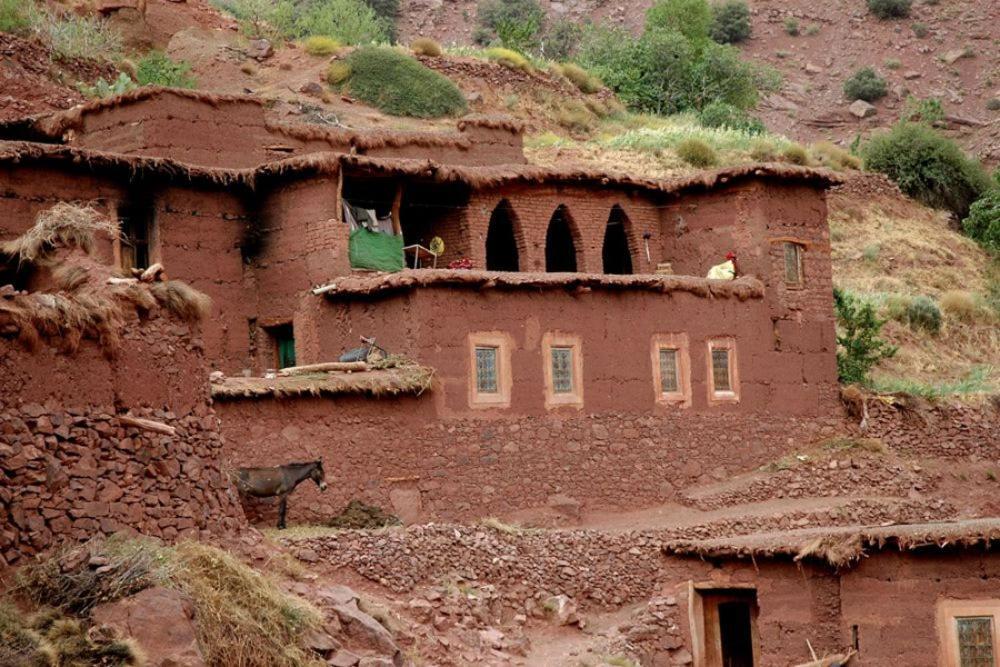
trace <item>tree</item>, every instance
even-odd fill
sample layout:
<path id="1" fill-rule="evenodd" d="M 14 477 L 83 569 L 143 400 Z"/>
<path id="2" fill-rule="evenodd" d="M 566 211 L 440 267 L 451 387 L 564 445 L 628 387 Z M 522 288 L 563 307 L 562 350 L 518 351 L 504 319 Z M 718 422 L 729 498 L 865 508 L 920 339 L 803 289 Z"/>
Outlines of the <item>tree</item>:
<path id="1" fill-rule="evenodd" d="M 837 339 L 837 363 L 840 380 L 846 383 L 868 383 L 870 370 L 883 359 L 893 357 L 898 349 L 879 337 L 885 321 L 877 317 L 874 306 L 869 302 L 863 302 L 849 292 L 834 288 L 834 303 L 838 326 Z"/>

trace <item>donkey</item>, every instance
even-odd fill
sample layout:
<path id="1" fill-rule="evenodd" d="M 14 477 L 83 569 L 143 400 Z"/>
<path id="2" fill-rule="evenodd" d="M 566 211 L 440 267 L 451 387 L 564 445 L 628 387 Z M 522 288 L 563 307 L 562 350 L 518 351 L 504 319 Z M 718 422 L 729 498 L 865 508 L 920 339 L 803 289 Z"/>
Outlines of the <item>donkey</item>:
<path id="1" fill-rule="evenodd" d="M 316 483 L 321 492 L 327 488 L 322 460 L 304 463 L 293 463 L 275 467 L 253 468 L 238 468 L 235 478 L 237 489 L 245 495 L 256 497 L 269 497 L 280 496 L 279 515 L 277 529 L 286 528 L 286 513 L 288 496 L 303 481 L 310 479 Z"/>

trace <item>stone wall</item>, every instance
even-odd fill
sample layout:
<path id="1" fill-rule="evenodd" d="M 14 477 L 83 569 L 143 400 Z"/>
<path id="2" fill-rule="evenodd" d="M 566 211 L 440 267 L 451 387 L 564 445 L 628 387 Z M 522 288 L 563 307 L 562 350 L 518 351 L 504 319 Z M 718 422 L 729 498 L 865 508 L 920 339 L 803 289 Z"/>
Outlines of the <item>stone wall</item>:
<path id="1" fill-rule="evenodd" d="M 895 405 L 876 399 L 868 399 L 867 404 L 868 415 L 866 435 L 879 438 L 901 453 L 917 457 L 962 458 L 976 457 L 987 460 L 1000 459 L 1000 402 L 994 400 L 981 406 L 940 403 L 933 404 L 911 399 Z"/>
<path id="2" fill-rule="evenodd" d="M 122 333 L 122 343 L 114 357 L 87 340 L 74 354 L 64 354 L 46 346 L 32 352 L 0 336 L 0 567 L 70 540 L 79 540 L 128 528 L 166 539 L 228 534 L 247 525 L 223 464 L 219 421 L 211 407 L 201 339 L 185 325 L 157 318 L 143 322 L 134 319 Z M 174 435 L 166 435 L 120 421 L 122 415 L 154 420 L 177 429 Z"/>

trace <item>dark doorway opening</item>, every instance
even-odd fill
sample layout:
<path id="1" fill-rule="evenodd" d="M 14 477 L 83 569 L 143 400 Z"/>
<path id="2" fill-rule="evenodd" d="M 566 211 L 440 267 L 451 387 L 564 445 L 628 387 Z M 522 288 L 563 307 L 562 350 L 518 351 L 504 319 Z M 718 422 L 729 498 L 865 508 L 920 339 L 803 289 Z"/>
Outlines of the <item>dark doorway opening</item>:
<path id="1" fill-rule="evenodd" d="M 749 601 L 739 600 L 719 603 L 719 617 L 720 635 L 723 663 L 723 667 L 753 667 L 753 650 L 751 609 Z"/>
<path id="2" fill-rule="evenodd" d="M 603 270 L 604 274 L 633 274 L 633 266 L 626 225 L 628 221 L 623 210 L 617 205 L 612 208 L 606 228 L 602 250 Z"/>
<path id="3" fill-rule="evenodd" d="M 759 646 L 756 627 L 758 611 L 756 591 L 752 589 L 712 589 L 699 591 L 703 615 L 704 643 L 702 647 L 705 667 L 755 667 Z"/>
<path id="4" fill-rule="evenodd" d="M 276 369 L 280 369 L 292 367 L 296 365 L 294 329 L 292 323 L 270 326 L 265 329 L 272 342 L 273 348 L 274 360 Z"/>
<path id="5" fill-rule="evenodd" d="M 514 215 L 509 203 L 504 199 L 494 210 L 490 219 L 486 240 L 486 269 L 493 271 L 519 271 L 519 252 L 515 232 Z"/>
<path id="6" fill-rule="evenodd" d="M 547 272 L 577 272 L 577 257 L 571 219 L 565 206 L 560 205 L 553 214 L 547 230 L 545 251 Z"/>
<path id="7" fill-rule="evenodd" d="M 127 272 L 131 269 L 147 269 L 152 262 L 152 247 L 154 239 L 155 211 L 155 200 L 152 194 L 144 189 L 138 189 L 119 204 L 117 211 L 120 227 L 121 268 Z"/>

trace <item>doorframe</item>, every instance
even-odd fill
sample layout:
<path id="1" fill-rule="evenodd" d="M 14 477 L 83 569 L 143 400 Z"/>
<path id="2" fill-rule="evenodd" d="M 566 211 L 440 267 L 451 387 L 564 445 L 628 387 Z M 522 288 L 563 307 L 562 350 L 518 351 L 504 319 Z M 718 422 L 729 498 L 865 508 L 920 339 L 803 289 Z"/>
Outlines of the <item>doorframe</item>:
<path id="1" fill-rule="evenodd" d="M 728 592 L 734 594 L 753 592 L 756 604 L 756 613 L 750 613 L 751 633 L 754 665 L 760 665 L 760 643 L 758 630 L 759 600 L 757 596 L 758 591 L 756 585 L 739 583 L 725 584 L 718 582 L 695 582 L 689 579 L 688 586 L 688 605 L 691 646 L 694 667 L 722 667 L 708 662 L 709 654 L 706 644 L 704 596 L 708 594 L 724 594 Z"/>

